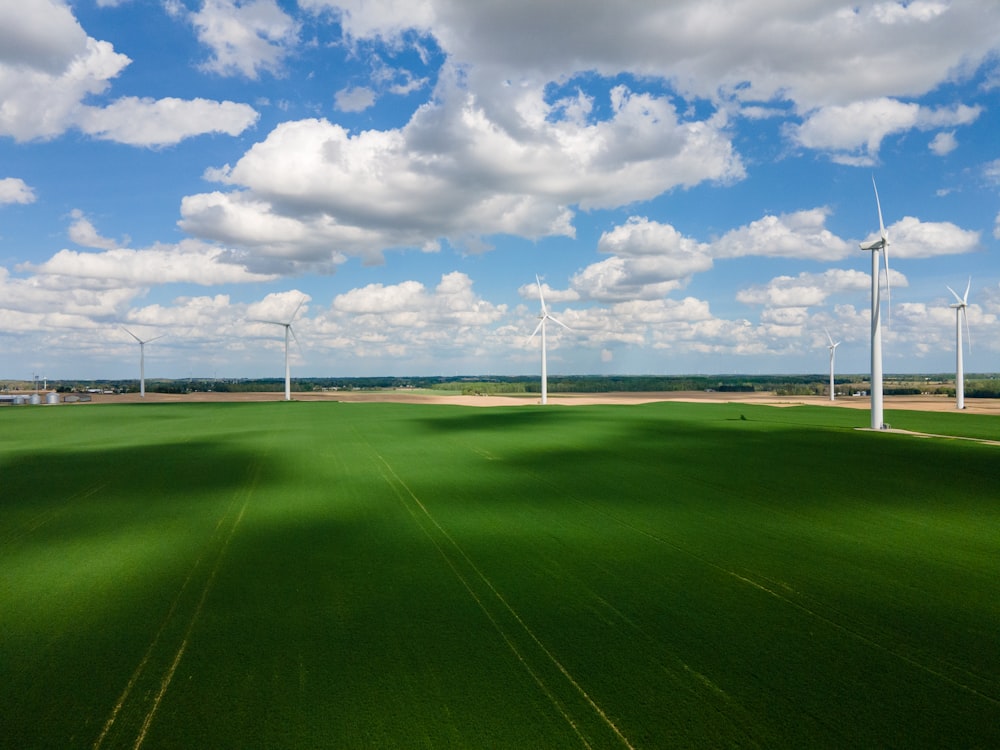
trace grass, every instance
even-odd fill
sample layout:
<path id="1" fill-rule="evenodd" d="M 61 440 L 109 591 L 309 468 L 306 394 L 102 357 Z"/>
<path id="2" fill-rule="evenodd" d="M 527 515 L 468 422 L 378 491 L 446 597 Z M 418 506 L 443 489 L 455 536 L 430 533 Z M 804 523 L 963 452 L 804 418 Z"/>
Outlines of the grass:
<path id="1" fill-rule="evenodd" d="M 1000 507 L 995 501 L 1000 447 L 859 431 L 869 415 L 850 409 L 713 404 L 493 408 L 281 402 L 254 404 L 131 405 L 8 409 L 0 414 L 0 745 L 12 747 L 816 747 L 883 746 L 988 747 L 1000 745 Z M 896 426 L 935 433 L 1000 438 L 995 417 L 897 412 L 889 420 Z"/>

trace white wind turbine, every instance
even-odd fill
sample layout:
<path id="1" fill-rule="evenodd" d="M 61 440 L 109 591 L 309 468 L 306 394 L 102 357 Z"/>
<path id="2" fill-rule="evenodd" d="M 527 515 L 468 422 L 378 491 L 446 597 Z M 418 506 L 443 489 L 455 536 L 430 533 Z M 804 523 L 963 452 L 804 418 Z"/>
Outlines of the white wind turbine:
<path id="1" fill-rule="evenodd" d="M 287 321 L 283 321 L 252 319 L 255 322 L 271 324 L 283 326 L 285 330 L 284 335 L 285 388 L 285 400 L 290 402 L 290 374 L 289 351 L 289 337 L 296 337 L 292 328 L 292 323 L 305 300 L 304 296 L 298 304 L 292 314 Z"/>
<path id="2" fill-rule="evenodd" d="M 961 298 L 951 287 L 947 287 L 956 299 L 956 303 L 951 304 L 950 307 L 956 310 L 956 376 L 955 380 L 956 390 L 956 409 L 964 409 L 964 370 L 963 355 L 962 318 L 964 317 L 969 346 L 971 353 L 971 334 L 968 327 L 967 308 L 967 301 L 971 283 L 971 276 L 964 294 Z"/>
<path id="3" fill-rule="evenodd" d="M 828 348 L 830 355 L 830 361 L 829 365 L 830 369 L 829 382 L 830 400 L 835 402 L 834 375 L 835 351 L 837 346 L 839 346 L 841 342 L 834 342 L 828 330 L 825 329 L 829 342 Z"/>
<path id="4" fill-rule="evenodd" d="M 880 304 L 879 252 L 883 255 L 886 279 L 887 303 L 891 303 L 891 294 L 889 281 L 888 248 L 889 240 L 885 229 L 876 185 L 874 178 L 872 178 L 880 224 L 880 238 L 870 243 L 861 243 L 861 249 L 872 253 L 871 331 L 871 429 L 879 430 L 886 428 L 883 419 L 882 335 L 881 331 Z"/>
<path id="5" fill-rule="evenodd" d="M 144 367 L 144 346 L 149 343 L 165 336 L 167 334 L 163 334 L 146 340 L 141 339 L 123 326 L 121 326 L 122 330 L 126 332 L 139 343 L 140 347 L 140 396 L 143 400 L 145 397 Z"/>
<path id="6" fill-rule="evenodd" d="M 542 288 L 538 277 L 536 274 L 536 282 L 538 289 L 541 308 L 539 324 L 529 338 L 529 342 L 537 334 L 541 331 L 541 404 L 547 404 L 547 351 L 546 328 L 546 321 L 551 320 L 569 330 L 570 328 L 549 313 L 545 304 Z"/>

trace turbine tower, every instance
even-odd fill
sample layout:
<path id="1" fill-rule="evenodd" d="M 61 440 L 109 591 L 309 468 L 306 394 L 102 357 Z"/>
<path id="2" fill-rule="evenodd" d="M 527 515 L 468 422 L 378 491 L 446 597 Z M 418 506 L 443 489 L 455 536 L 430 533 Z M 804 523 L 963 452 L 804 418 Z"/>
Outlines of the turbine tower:
<path id="1" fill-rule="evenodd" d="M 569 330 L 570 328 L 549 313 L 545 304 L 542 288 L 538 277 L 536 274 L 536 284 L 538 289 L 541 308 L 539 324 L 529 338 L 529 342 L 537 334 L 541 331 L 541 404 L 547 404 L 547 351 L 546 328 L 546 321 L 551 320 Z"/>
<path id="2" fill-rule="evenodd" d="M 881 253 L 884 260 L 886 279 L 887 303 L 890 302 L 891 292 L 889 282 L 888 249 L 889 239 L 885 229 L 876 184 L 872 177 L 879 219 L 880 229 L 879 239 L 869 243 L 860 243 L 861 250 L 872 252 L 871 330 L 871 429 L 876 430 L 885 429 L 883 417 L 882 335 L 880 313 L 880 303 L 879 254 Z"/>
<path id="3" fill-rule="evenodd" d="M 825 329 L 829 342 L 828 348 L 830 355 L 830 372 L 829 381 L 830 401 L 835 401 L 834 380 L 834 373 L 835 353 L 836 347 L 840 345 L 841 342 L 834 342 L 828 330 Z"/>
<path id="4" fill-rule="evenodd" d="M 296 337 L 292 328 L 292 323 L 302 305 L 305 301 L 305 297 L 303 297 L 287 321 L 283 321 L 252 319 L 256 322 L 279 325 L 284 327 L 284 352 L 285 374 L 285 400 L 290 402 L 290 374 L 289 351 L 289 337 Z"/>
<path id="5" fill-rule="evenodd" d="M 956 299 L 956 303 L 950 305 L 956 312 L 956 376 L 955 380 L 956 392 L 956 409 L 965 409 L 964 400 L 964 374 L 962 328 L 962 320 L 964 316 L 969 345 L 971 353 L 971 334 L 968 329 L 967 306 L 967 301 L 971 283 L 971 276 L 964 294 L 961 298 L 951 287 L 947 287 Z"/>
<path id="6" fill-rule="evenodd" d="M 140 347 L 140 398 L 145 399 L 144 368 L 144 345 L 163 337 L 166 333 L 147 340 L 142 340 L 132 332 L 122 326 L 121 328 L 139 343 Z"/>

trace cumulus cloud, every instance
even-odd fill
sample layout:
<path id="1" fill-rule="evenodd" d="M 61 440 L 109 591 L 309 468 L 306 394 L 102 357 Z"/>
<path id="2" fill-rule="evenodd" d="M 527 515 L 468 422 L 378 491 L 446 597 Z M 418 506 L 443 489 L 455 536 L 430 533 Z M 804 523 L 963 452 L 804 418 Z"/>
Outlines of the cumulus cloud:
<path id="1" fill-rule="evenodd" d="M 786 257 L 830 261 L 843 259 L 856 250 L 856 246 L 836 236 L 824 226 L 831 211 L 825 206 L 777 216 L 768 215 L 745 226 L 729 231 L 712 244 L 712 254 L 718 258 L 751 256 L 772 257 Z"/>
<path id="2" fill-rule="evenodd" d="M 929 144 L 929 149 L 935 154 L 939 156 L 944 156 L 950 153 L 956 149 L 958 144 L 954 131 L 949 131 L 936 134 Z"/>
<path id="3" fill-rule="evenodd" d="M 157 100 L 148 98 L 124 97 L 105 107 L 81 107 L 78 118 L 78 127 L 84 132 L 101 139 L 138 146 L 158 146 L 171 145 L 192 136 L 215 132 L 231 135 L 238 135 L 257 121 L 258 113 L 249 105 L 226 101 L 221 102 L 202 99 L 184 100 L 169 97 Z"/>
<path id="4" fill-rule="evenodd" d="M 503 79 L 539 77 L 554 80 L 585 70 L 612 77 L 622 72 L 670 78 L 682 94 L 713 100 L 730 97 L 753 104 L 778 99 L 793 101 L 801 111 L 883 97 L 908 97 L 922 95 L 955 76 L 968 72 L 995 50 L 1000 10 L 992 0 L 892 2 L 865 2 L 849 6 L 814 0 L 795 3 L 791 14 L 786 3 L 743 0 L 727 3 L 724 14 L 698 0 L 630 4 L 628 14 L 613 4 L 584 0 L 551 0 L 542 6 L 532 0 L 468 3 L 451 0 L 302 0 L 299 5 L 315 12 L 333 11 L 350 38 L 400 39 L 408 31 L 431 35 L 450 56 L 473 69 L 471 74 Z"/>
<path id="5" fill-rule="evenodd" d="M 755 285 L 740 290 L 736 296 L 737 301 L 746 304 L 763 305 L 773 308 L 790 308 L 799 309 L 825 304 L 830 295 L 845 292 L 861 292 L 871 288 L 871 278 L 869 274 L 854 270 L 830 269 L 820 274 L 804 272 L 794 276 L 779 276 L 762 285 Z M 905 279 L 894 272 L 892 279 L 894 286 L 902 286 Z"/>
<path id="6" fill-rule="evenodd" d="M 360 112 L 371 107 L 374 103 L 376 98 L 375 93 L 371 88 L 365 87 L 349 87 L 336 92 L 335 97 L 335 102 L 337 109 L 346 112 Z"/>
<path id="7" fill-rule="evenodd" d="M 442 276 L 439 284 L 431 291 L 418 281 L 405 281 L 394 285 L 372 284 L 335 296 L 331 306 L 334 312 L 371 317 L 371 323 L 382 323 L 392 327 L 411 326 L 422 328 L 430 326 L 453 325 L 459 326 L 482 325 L 497 321 L 506 311 L 506 305 L 495 306 L 478 297 L 473 290 L 473 282 L 465 273 L 452 272 Z"/>
<path id="8" fill-rule="evenodd" d="M 85 283 L 89 280 L 98 287 L 125 284 L 137 287 L 169 283 L 193 283 L 203 285 L 255 282 L 273 280 L 274 275 L 249 272 L 239 255 L 224 248 L 193 240 L 186 240 L 176 245 L 155 245 L 150 248 L 140 250 L 117 248 L 98 253 L 79 252 L 63 249 L 41 264 L 24 264 L 18 269 L 55 277 L 63 277 L 68 284 Z"/>
<path id="9" fill-rule="evenodd" d="M 113 318 L 123 313 L 127 306 L 137 293 L 134 288 L 106 285 L 99 287 L 89 287 L 85 284 L 65 283 L 61 280 L 42 277 L 22 278 L 13 277 L 6 268 L 0 266 L 0 308 L 3 312 L 4 330 L 8 332 L 45 330 L 50 327 L 59 328 L 94 328 L 100 325 L 102 320 Z"/>
<path id="10" fill-rule="evenodd" d="M 734 180 L 743 176 L 743 167 L 724 131 L 724 119 L 682 123 L 669 100 L 616 88 L 611 94 L 612 114 L 608 120 L 592 123 L 549 120 L 543 91 L 521 92 L 532 104 L 503 124 L 490 118 L 473 94 L 454 82 L 439 90 L 441 98 L 420 108 L 405 128 L 352 133 L 323 119 L 283 122 L 232 166 L 205 175 L 242 190 L 189 196 L 182 201 L 182 229 L 269 255 L 315 260 L 323 247 L 377 260 L 383 249 L 397 247 L 434 248 L 441 239 L 474 251 L 477 238 L 499 233 L 534 238 L 557 235 L 574 236 L 572 204 L 585 208 L 615 207 L 707 180 Z"/>
<path id="11" fill-rule="evenodd" d="M 127 237 L 122 243 L 110 238 L 102 237 L 93 225 L 79 209 L 74 209 L 70 215 L 73 220 L 68 230 L 68 235 L 73 242 L 84 247 L 112 250 L 128 243 Z"/>
<path id="12" fill-rule="evenodd" d="M 202 66 L 205 70 L 222 75 L 241 75 L 255 80 L 263 70 L 276 74 L 281 71 L 283 59 L 298 40 L 299 25 L 279 7 L 275 0 L 206 0 L 200 10 L 191 14 L 190 19 L 196 30 L 199 41 L 211 49 L 211 56 Z"/>
<path id="13" fill-rule="evenodd" d="M 9 177 L 0 179 L 0 205 L 7 204 L 27 204 L 32 203 L 37 199 L 33 189 L 29 186 L 20 178 L 15 178 Z"/>
<path id="14" fill-rule="evenodd" d="M 73 127 L 103 139 L 144 146 L 171 144 L 189 136 L 210 132 L 239 133 L 256 121 L 256 114 L 249 106 L 230 102 L 188 101 L 172 98 L 156 100 L 126 96 L 106 106 L 82 103 L 105 94 L 114 80 L 131 62 L 130 58 L 115 51 L 111 43 L 90 38 L 65 4 L 56 0 L 39 0 L 26 5 L 0 3 L 0 133 L 20 141 L 55 138 Z"/>
<path id="15" fill-rule="evenodd" d="M 944 255 L 953 255 L 973 252 L 979 247 L 980 235 L 977 231 L 965 230 L 950 222 L 923 222 L 914 217 L 906 216 L 886 228 L 890 241 L 889 252 L 891 258 L 899 259 L 926 258 Z M 870 242 L 877 239 L 877 234 L 872 234 L 864 242 Z"/>
<path id="16" fill-rule="evenodd" d="M 936 109 L 883 97 L 875 100 L 856 101 L 846 105 L 825 107 L 810 114 L 801 125 L 788 127 L 787 132 L 795 142 L 805 147 L 832 152 L 835 159 L 848 163 L 871 164 L 876 159 L 883 140 L 888 136 L 914 129 L 926 130 L 970 124 L 978 118 L 982 110 L 977 106 L 957 105 L 951 108 Z M 947 143 L 947 135 L 942 143 Z"/>

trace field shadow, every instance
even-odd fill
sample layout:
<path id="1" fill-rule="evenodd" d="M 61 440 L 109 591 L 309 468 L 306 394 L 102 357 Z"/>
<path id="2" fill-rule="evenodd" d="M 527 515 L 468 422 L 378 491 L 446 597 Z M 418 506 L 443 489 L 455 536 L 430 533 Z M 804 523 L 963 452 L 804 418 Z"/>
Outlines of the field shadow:
<path id="1" fill-rule="evenodd" d="M 251 468 L 259 484 L 277 479 L 279 467 L 259 453 L 231 443 L 189 441 L 183 442 L 12 455 L 0 459 L 3 484 L 0 488 L 0 515 L 15 509 L 42 509 L 67 503 L 78 504 L 92 498 L 101 502 L 131 500 L 153 503 L 196 498 L 205 495 L 236 488 L 246 483 Z"/>

